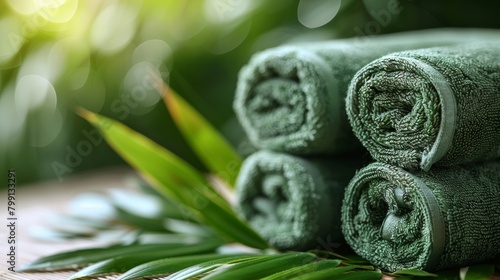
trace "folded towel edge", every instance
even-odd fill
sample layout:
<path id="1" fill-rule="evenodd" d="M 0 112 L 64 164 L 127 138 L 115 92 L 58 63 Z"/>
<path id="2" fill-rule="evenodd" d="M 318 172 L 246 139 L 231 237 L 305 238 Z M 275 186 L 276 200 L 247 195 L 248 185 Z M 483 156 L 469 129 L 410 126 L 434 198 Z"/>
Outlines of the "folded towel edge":
<path id="1" fill-rule="evenodd" d="M 456 126 L 457 107 L 455 97 L 453 91 L 444 76 L 440 72 L 430 65 L 420 60 L 409 57 L 390 57 L 397 59 L 402 59 L 419 67 L 428 77 L 435 89 L 439 97 L 441 108 L 440 129 L 432 147 L 428 152 L 424 152 L 422 156 L 420 165 L 423 171 L 429 171 L 433 164 L 443 158 L 451 147 Z"/>

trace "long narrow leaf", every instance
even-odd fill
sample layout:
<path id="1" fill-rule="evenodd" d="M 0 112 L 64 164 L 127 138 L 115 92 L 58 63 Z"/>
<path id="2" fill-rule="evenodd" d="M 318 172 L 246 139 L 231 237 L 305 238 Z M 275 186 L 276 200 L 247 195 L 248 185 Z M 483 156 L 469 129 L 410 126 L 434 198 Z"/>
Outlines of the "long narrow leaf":
<path id="1" fill-rule="evenodd" d="M 70 279 L 79 279 L 90 276 L 111 273 L 122 273 L 139 265 L 155 260 L 167 257 L 182 256 L 212 252 L 222 244 L 217 241 L 208 241 L 200 244 L 189 245 L 171 249 L 153 249 L 148 252 L 129 254 L 106 260 L 96 263 L 79 271 L 70 277 Z"/>
<path id="2" fill-rule="evenodd" d="M 228 257 L 235 258 L 246 258 L 250 255 L 246 254 L 232 255 L 210 254 L 208 255 L 199 255 L 183 257 L 168 258 L 162 259 L 157 260 L 142 264 L 128 271 L 119 278 L 119 280 L 128 280 L 143 277 L 168 274 L 176 272 L 191 266 L 208 261 L 212 261 L 220 259 L 227 259 Z"/>
<path id="3" fill-rule="evenodd" d="M 338 267 L 328 268 L 312 272 L 305 274 L 292 278 L 292 279 L 297 280 L 313 280 L 328 279 L 340 277 L 343 273 L 350 271 L 356 268 L 356 266 L 345 266 L 343 267 Z"/>
<path id="4" fill-rule="evenodd" d="M 466 267 L 468 268 L 461 269 L 460 274 L 460 278 L 464 280 L 486 280 L 491 278 L 494 272 L 495 268 L 496 267 L 492 264 L 479 264 L 481 265 L 477 265 Z"/>
<path id="5" fill-rule="evenodd" d="M 79 114 L 89 121 L 101 131 L 108 144 L 147 179 L 162 194 L 184 205 L 195 218 L 213 228 L 216 232 L 230 241 L 236 241 L 251 247 L 262 249 L 270 247 L 253 229 L 237 217 L 227 202 L 214 192 L 204 177 L 188 164 L 156 143 L 120 123 L 80 108 Z"/>
<path id="6" fill-rule="evenodd" d="M 264 258 L 256 259 L 243 262 L 221 269 L 204 277 L 203 279 L 212 280 L 237 279 L 259 279 L 266 276 L 307 263 L 311 262 L 316 256 L 309 253 L 287 253 L 283 254 L 271 255 Z"/>
<path id="7" fill-rule="evenodd" d="M 231 186 L 234 186 L 237 175 L 242 162 L 242 158 L 238 154 L 226 140 L 217 131 L 208 121 L 173 90 L 165 84 L 166 91 L 164 98 L 165 103 L 174 121 L 192 148 L 208 169 L 225 181 Z"/>
<path id="8" fill-rule="evenodd" d="M 331 251 L 321 250 L 310 250 L 309 252 L 313 253 L 320 257 L 329 258 L 341 259 L 343 263 L 347 265 L 370 266 L 370 262 L 364 259 L 359 256 L 354 254 L 346 255 L 341 255 Z"/>
<path id="9" fill-rule="evenodd" d="M 128 254 L 136 254 L 144 252 L 150 252 L 154 250 L 171 250 L 177 248 L 184 247 L 184 244 L 143 244 L 139 245 L 117 245 L 108 247 L 85 249 L 66 252 L 56 254 L 41 258 L 24 266 L 16 271 L 30 271 L 48 269 L 68 268 L 74 266 L 84 265 L 97 262 L 111 258 Z"/>
<path id="10" fill-rule="evenodd" d="M 307 274 L 305 274 L 295 278 L 290 279 L 297 280 L 313 280 L 330 279 L 353 280 L 378 280 L 382 278 L 382 273 L 379 271 L 351 271 L 357 267 L 355 266 L 347 266 L 343 267 L 340 267 L 322 270 Z"/>
<path id="11" fill-rule="evenodd" d="M 121 222 L 124 222 L 134 227 L 134 228 L 138 228 L 142 230 L 149 231 L 166 232 L 167 230 L 164 225 L 164 222 L 160 219 L 149 218 L 136 215 L 123 209 L 116 205 L 115 210 L 117 215 Z"/>
<path id="12" fill-rule="evenodd" d="M 173 274 L 166 278 L 162 278 L 162 280 L 183 280 L 191 278 L 213 270 L 223 265 L 241 262 L 256 259 L 261 259 L 267 256 L 259 255 L 261 256 L 234 256 L 213 260 L 197 264 L 184 269 L 177 272 Z"/>
<path id="13" fill-rule="evenodd" d="M 176 233 L 190 236 L 194 236 L 205 237 L 214 236 L 213 232 L 208 228 L 202 225 L 182 220 L 172 219 L 168 218 L 163 220 L 163 224 L 166 229 L 172 232 Z"/>
<path id="14" fill-rule="evenodd" d="M 407 270 L 399 270 L 392 273 L 390 273 L 396 275 L 409 276 L 430 277 L 437 277 L 438 275 L 424 271 L 415 269 L 409 269 Z"/>
<path id="15" fill-rule="evenodd" d="M 336 277 L 336 279 L 343 280 L 378 280 L 382 279 L 383 274 L 379 271 L 354 271 L 352 272 L 346 273 Z"/>
<path id="16" fill-rule="evenodd" d="M 306 264 L 276 273 L 261 279 L 264 280 L 287 280 L 299 276 L 303 274 L 309 273 L 325 269 L 334 268 L 338 266 L 342 262 L 339 260 L 321 260 L 316 262 Z"/>

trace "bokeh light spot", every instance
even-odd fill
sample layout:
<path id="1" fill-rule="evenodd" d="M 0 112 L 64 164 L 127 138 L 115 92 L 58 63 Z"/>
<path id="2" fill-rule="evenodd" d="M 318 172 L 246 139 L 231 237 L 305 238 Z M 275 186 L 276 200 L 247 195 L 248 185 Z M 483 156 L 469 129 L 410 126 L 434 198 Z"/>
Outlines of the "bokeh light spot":
<path id="1" fill-rule="evenodd" d="M 124 79 L 123 84 L 122 93 L 120 98 L 129 109 L 132 114 L 137 115 L 142 115 L 151 111 L 160 100 L 164 91 L 164 83 L 169 77 L 169 73 L 166 71 L 160 71 L 154 64 L 147 62 L 139 62 L 130 69 Z"/>
<path id="2" fill-rule="evenodd" d="M 25 15 L 27 15 L 35 13 L 38 9 L 37 0 L 7 0 L 7 2 L 12 9 L 18 13 Z"/>
<path id="3" fill-rule="evenodd" d="M 256 1 L 232 0 L 205 0 L 205 15 L 207 19 L 213 22 L 218 23 L 224 23 L 235 20 L 242 17 L 249 12 L 253 10 L 257 5 Z"/>
<path id="4" fill-rule="evenodd" d="M 84 86 L 88 79 L 90 72 L 91 69 L 87 67 L 81 67 L 83 68 L 78 68 L 69 73 L 66 77 L 65 79 L 66 83 L 67 81 L 68 89 L 72 90 L 76 90 L 81 88 Z"/>
<path id="5" fill-rule="evenodd" d="M 298 7 L 298 19 L 300 23 L 306 27 L 311 28 L 315 28 L 320 27 L 326 24 L 332 20 L 337 14 L 340 8 L 341 4 L 341 0 L 300 0 Z"/>
<path id="6" fill-rule="evenodd" d="M 45 108 L 47 107 L 43 106 L 31 111 L 28 117 L 28 121 L 26 122 L 28 135 L 31 145 L 35 147 L 44 147 L 50 144 L 54 141 L 61 131 L 62 127 L 63 121 L 61 114 L 56 107 L 56 110 L 51 112 L 50 108 Z"/>
<path id="7" fill-rule="evenodd" d="M 236 27 L 226 27 L 222 32 L 222 33 L 216 42 L 211 48 L 210 51 L 215 54 L 220 55 L 218 54 L 223 54 L 231 51 L 238 47 L 245 40 L 249 33 L 251 28 L 251 22 L 246 22 L 240 25 L 236 25 Z"/>
<path id="8" fill-rule="evenodd" d="M 56 23 L 64 23 L 70 21 L 74 16 L 77 10 L 78 6 L 78 0 L 46 0 L 37 2 L 42 2 L 42 6 L 39 8 L 38 12 L 42 17 L 51 22 Z"/>
<path id="9" fill-rule="evenodd" d="M 16 109 L 20 117 L 25 117 L 29 112 L 38 108 L 43 107 L 49 114 L 55 112 L 57 105 L 57 97 L 56 92 L 53 86 L 46 78 L 36 75 L 27 75 L 19 78 L 15 91 L 15 103 Z"/>
<path id="10" fill-rule="evenodd" d="M 154 40 L 149 40 L 142 43 L 134 50 L 132 57 L 132 63 L 136 64 L 140 62 L 148 62 L 154 65 L 165 65 L 168 69 L 172 69 L 173 59 L 173 51 L 169 44 L 161 40 L 153 39 Z"/>
<path id="11" fill-rule="evenodd" d="M 62 53 L 58 52 L 51 55 L 51 50 L 53 45 L 46 44 L 38 47 L 37 49 L 32 51 L 24 60 L 17 77 L 22 77 L 30 75 L 34 75 L 42 77 L 46 79 L 51 82 L 55 82 L 60 76 L 62 72 L 65 58 Z"/>
<path id="12" fill-rule="evenodd" d="M 125 48 L 132 39 L 135 33 L 136 27 L 136 23 L 137 11 L 133 8 L 126 5 L 113 4 L 103 10 L 103 11 L 99 13 L 92 26 L 90 40 L 93 47 L 102 53 L 109 54 L 115 53 Z"/>

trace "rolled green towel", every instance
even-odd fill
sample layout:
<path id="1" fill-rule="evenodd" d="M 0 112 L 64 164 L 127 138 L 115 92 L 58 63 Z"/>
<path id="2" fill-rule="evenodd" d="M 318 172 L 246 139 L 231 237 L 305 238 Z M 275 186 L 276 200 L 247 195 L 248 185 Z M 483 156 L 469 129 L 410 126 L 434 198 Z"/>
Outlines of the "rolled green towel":
<path id="1" fill-rule="evenodd" d="M 422 269 L 430 271 L 454 267 L 466 266 L 500 257 L 500 162 L 491 162 L 469 166 L 437 167 L 428 172 L 418 171 L 412 173 L 391 165 L 377 162 L 373 163 L 362 169 L 356 174 L 347 188 L 342 208 L 342 229 L 347 242 L 355 252 L 377 266 L 389 271 L 404 269 Z"/>
<path id="2" fill-rule="evenodd" d="M 346 116 L 344 102 L 349 83 L 356 72 L 368 63 L 386 54 L 397 51 L 487 39 L 500 36 L 500 31 L 477 29 L 436 29 L 340 40 L 282 46 L 264 51 L 253 56 L 249 63 L 240 72 L 234 103 L 235 112 L 250 139 L 256 147 L 302 155 L 321 154 L 327 153 L 334 154 L 361 147 L 353 135 Z"/>
<path id="3" fill-rule="evenodd" d="M 302 250 L 325 246 L 325 243 L 341 243 L 343 240 L 340 228 L 340 208 L 344 190 L 358 165 L 352 160 L 323 160 L 319 159 L 313 160 L 267 151 L 260 151 L 245 159 L 236 183 L 237 210 L 270 244 L 279 249 L 286 250 L 291 249 Z"/>
<path id="4" fill-rule="evenodd" d="M 474 43 L 408 51 L 391 54 L 372 62 L 359 71 L 352 80 L 346 101 L 347 113 L 355 134 L 376 160 L 393 164 L 404 168 L 429 170 L 433 164 L 446 166 L 493 158 L 500 155 L 500 42 Z"/>

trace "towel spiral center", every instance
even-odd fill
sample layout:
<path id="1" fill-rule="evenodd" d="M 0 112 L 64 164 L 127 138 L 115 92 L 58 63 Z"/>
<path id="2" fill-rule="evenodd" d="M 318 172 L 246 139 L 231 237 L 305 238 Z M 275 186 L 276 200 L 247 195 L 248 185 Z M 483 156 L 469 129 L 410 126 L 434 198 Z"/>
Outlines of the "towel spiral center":
<path id="1" fill-rule="evenodd" d="M 292 133 L 298 130 L 304 124 L 306 109 L 304 105 L 305 101 L 304 95 L 297 81 L 293 79 L 275 77 L 261 82 L 253 89 L 253 93 L 248 102 L 248 107 L 250 120 L 261 138 L 267 138 L 284 134 Z"/>
<path id="2" fill-rule="evenodd" d="M 409 168 L 419 168 L 423 156 L 429 152 L 436 141 L 440 129 L 441 115 L 441 104 L 439 95 L 434 85 L 424 73 L 420 73 L 416 67 L 405 60 L 394 60 L 386 59 L 383 64 L 374 64 L 362 72 L 363 76 L 355 77 L 348 113 L 355 127 L 354 131 L 364 146 L 368 148 L 378 160 L 395 164 Z"/>

